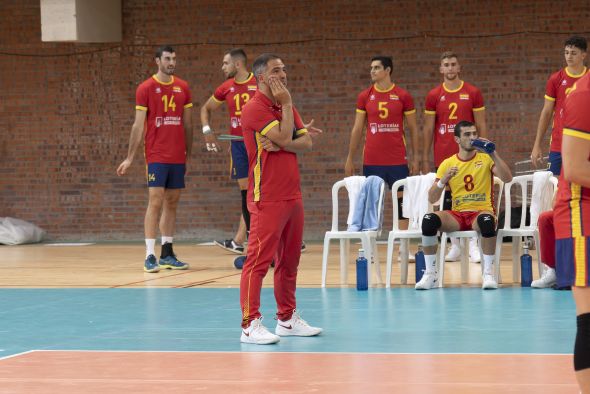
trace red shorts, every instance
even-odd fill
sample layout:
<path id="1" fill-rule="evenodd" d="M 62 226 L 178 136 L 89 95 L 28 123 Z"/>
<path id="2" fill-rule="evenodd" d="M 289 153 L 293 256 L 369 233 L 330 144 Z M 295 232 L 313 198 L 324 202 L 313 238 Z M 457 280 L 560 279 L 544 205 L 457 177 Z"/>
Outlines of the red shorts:
<path id="1" fill-rule="evenodd" d="M 473 230 L 472 225 L 473 223 L 481 212 L 479 211 L 467 211 L 463 212 L 450 210 L 449 212 L 455 219 L 459 223 L 460 227 L 460 231 Z"/>

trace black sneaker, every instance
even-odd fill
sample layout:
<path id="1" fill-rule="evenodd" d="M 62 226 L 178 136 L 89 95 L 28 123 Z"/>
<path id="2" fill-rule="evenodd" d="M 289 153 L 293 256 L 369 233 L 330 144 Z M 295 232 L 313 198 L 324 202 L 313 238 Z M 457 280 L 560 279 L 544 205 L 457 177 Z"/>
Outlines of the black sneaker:
<path id="1" fill-rule="evenodd" d="M 224 241 L 220 241 L 214 240 L 214 244 L 224 249 L 237 254 L 243 254 L 244 250 L 244 246 L 236 243 L 233 239 L 229 239 Z"/>

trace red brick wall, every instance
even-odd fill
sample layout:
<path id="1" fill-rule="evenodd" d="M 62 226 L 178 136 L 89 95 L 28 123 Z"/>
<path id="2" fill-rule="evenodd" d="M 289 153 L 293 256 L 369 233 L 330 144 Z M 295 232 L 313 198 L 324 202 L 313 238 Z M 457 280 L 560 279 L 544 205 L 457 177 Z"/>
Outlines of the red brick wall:
<path id="1" fill-rule="evenodd" d="M 288 68 L 290 89 L 305 120 L 316 118 L 316 124 L 324 129 L 324 136 L 315 144 L 315 151 L 300 157 L 306 213 L 306 239 L 319 239 L 330 224 L 330 186 L 342 177 L 357 93 L 369 85 L 368 70 L 370 56 L 390 53 L 394 58 L 394 81 L 414 95 L 419 111 L 419 125 L 426 92 L 439 82 L 438 55 L 451 48 L 460 55 L 464 79 L 482 88 L 486 103 L 490 133 L 509 164 L 527 157 L 531 149 L 547 76 L 563 66 L 562 43 L 571 33 L 583 30 L 590 17 L 588 1 L 568 2 L 568 6 L 555 7 L 555 1 L 433 1 L 399 2 L 359 1 L 251 1 L 237 7 L 232 2 L 202 1 L 123 1 L 123 43 L 106 44 L 41 43 L 39 0 L 6 1 L 0 3 L 0 174 L 0 215 L 22 218 L 44 227 L 52 239 L 141 239 L 147 197 L 142 160 L 136 160 L 128 177 L 118 178 L 114 169 L 125 156 L 134 110 L 134 92 L 137 85 L 155 70 L 152 60 L 153 48 L 164 43 L 177 44 L 178 75 L 191 83 L 198 120 L 198 109 L 222 80 L 220 62 L 224 49 L 243 45 L 252 59 L 261 52 L 275 52 L 283 56 Z M 202 148 L 202 135 L 195 133 L 193 158 L 179 212 L 178 237 L 186 239 L 208 239 L 232 233 L 240 210 L 237 186 L 227 178 L 228 162 L 226 154 L 208 155 Z M 225 109 L 215 113 L 212 126 L 220 132 L 228 129 Z"/>

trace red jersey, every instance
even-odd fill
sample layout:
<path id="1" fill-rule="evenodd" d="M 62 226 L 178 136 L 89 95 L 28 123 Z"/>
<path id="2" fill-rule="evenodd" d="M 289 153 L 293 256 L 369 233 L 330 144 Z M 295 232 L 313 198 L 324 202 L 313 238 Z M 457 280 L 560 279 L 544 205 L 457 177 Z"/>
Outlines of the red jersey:
<path id="1" fill-rule="evenodd" d="M 242 131 L 241 118 L 243 106 L 247 103 L 257 90 L 257 84 L 253 74 L 251 72 L 245 82 L 236 82 L 234 77 L 227 80 L 216 89 L 212 97 L 213 99 L 219 103 L 226 101 L 230 118 L 230 134 L 240 136 L 242 136 Z"/>
<path id="2" fill-rule="evenodd" d="M 136 110 L 148 111 L 145 126 L 145 156 L 148 163 L 182 164 L 186 162 L 186 147 L 183 120 L 184 109 L 192 106 L 192 99 L 188 84 L 183 80 L 173 76 L 169 83 L 160 82 L 154 74 L 152 77 L 140 84 L 136 91 Z"/>
<path id="3" fill-rule="evenodd" d="M 590 237 L 590 187 L 566 181 L 561 174 L 559 181 L 557 199 L 554 209 L 554 218 L 556 235 L 556 239 Z M 563 134 L 571 137 L 590 140 L 590 73 L 577 82 L 575 87 L 570 92 L 564 104 Z M 590 151 L 587 156 L 590 162 Z"/>
<path id="4" fill-rule="evenodd" d="M 426 97 L 425 110 L 425 114 L 430 114 L 435 116 L 434 138 L 433 139 L 435 167 L 439 167 L 443 160 L 458 153 L 458 145 L 454 139 L 454 127 L 460 121 L 464 120 L 474 122 L 474 112 L 485 110 L 482 94 L 478 88 L 468 83 L 462 81 L 460 87 L 454 90 L 450 90 L 445 87 L 444 83 L 430 91 Z"/>
<path id="5" fill-rule="evenodd" d="M 269 152 L 263 149 L 259 139 L 275 126 L 279 124 L 282 119 L 282 107 L 274 103 L 265 95 L 257 90 L 254 96 L 244 108 L 242 114 L 242 123 L 244 139 L 248 155 L 249 166 L 248 187 L 248 200 L 253 201 L 283 201 L 301 198 L 299 168 L 296 154 L 282 149 L 276 152 Z M 294 123 L 293 138 L 307 133 L 300 116 L 293 106 Z"/>
<path id="6" fill-rule="evenodd" d="M 587 73 L 587 68 L 585 67 L 582 73 L 575 75 L 569 73 L 566 68 L 560 70 L 551 75 L 547 82 L 546 87 L 545 99 L 552 101 L 554 101 L 554 112 L 551 138 L 550 151 L 557 152 L 561 152 L 561 146 L 563 127 L 563 118 L 561 113 L 563 110 L 565 99 L 567 95 L 576 81 Z"/>
<path id="7" fill-rule="evenodd" d="M 360 93 L 357 100 L 356 112 L 365 113 L 367 120 L 367 129 L 363 165 L 400 165 L 407 164 L 405 138 L 403 124 L 405 115 L 415 113 L 414 103 L 410 94 L 405 90 L 398 87 L 394 84 L 390 89 L 381 91 L 374 85 Z"/>

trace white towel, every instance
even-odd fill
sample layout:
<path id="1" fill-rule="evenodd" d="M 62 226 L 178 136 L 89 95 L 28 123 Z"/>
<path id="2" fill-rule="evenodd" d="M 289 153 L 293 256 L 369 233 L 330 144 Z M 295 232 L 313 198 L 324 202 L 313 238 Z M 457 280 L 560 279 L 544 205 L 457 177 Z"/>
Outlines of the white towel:
<path id="1" fill-rule="evenodd" d="M 533 181 L 530 210 L 530 221 L 531 227 L 536 226 L 540 213 L 551 209 L 553 194 L 553 186 L 549 179 L 552 174 L 550 171 L 538 171 L 533 174 Z"/>
<path id="2" fill-rule="evenodd" d="M 427 175 L 414 176 L 406 178 L 407 184 L 403 192 L 403 216 L 409 218 L 409 229 L 419 229 L 421 225 L 421 221 L 423 217 L 429 210 L 428 191 L 432 186 L 436 178 L 436 174 L 432 173 L 425 174 Z"/>
<path id="3" fill-rule="evenodd" d="M 355 210 L 356 204 L 358 200 L 358 196 L 367 177 L 361 176 L 352 176 L 344 178 L 346 188 L 348 192 L 349 202 L 349 212 L 347 220 L 347 225 L 351 225 L 352 223 L 353 214 Z"/>

